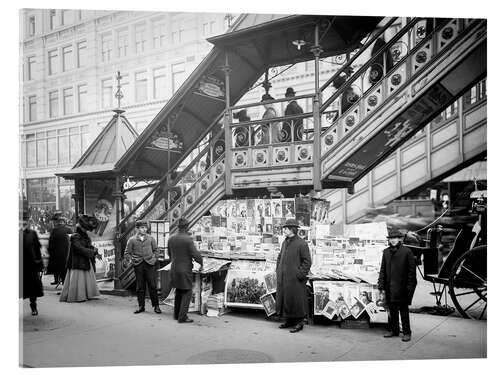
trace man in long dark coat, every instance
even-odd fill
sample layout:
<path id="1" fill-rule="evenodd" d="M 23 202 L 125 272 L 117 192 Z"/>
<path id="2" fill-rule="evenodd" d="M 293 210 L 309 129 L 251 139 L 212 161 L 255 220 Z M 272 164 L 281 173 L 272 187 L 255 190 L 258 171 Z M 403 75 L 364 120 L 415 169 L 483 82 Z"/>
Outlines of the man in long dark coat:
<path id="1" fill-rule="evenodd" d="M 280 137 L 280 142 L 289 142 L 292 140 L 291 135 L 291 128 L 290 123 L 293 127 L 294 141 L 301 141 L 303 134 L 303 119 L 302 118 L 298 119 L 294 119 L 284 123 L 281 130 Z M 298 104 L 296 100 L 291 100 L 285 109 L 284 115 L 286 116 L 299 115 L 304 113 L 302 107 Z M 291 98 L 295 97 L 295 92 L 293 88 L 289 86 L 285 93 L 285 98 Z"/>
<path id="2" fill-rule="evenodd" d="M 171 269 L 172 287 L 176 288 L 175 292 L 174 313 L 174 318 L 180 323 L 191 323 L 194 321 L 187 316 L 192 294 L 193 281 L 192 264 L 193 259 L 203 267 L 203 260 L 201 255 L 196 248 L 192 239 L 188 233 L 189 223 L 185 218 L 180 218 L 178 225 L 178 233 L 170 237 L 168 241 L 168 254 L 171 261 Z"/>
<path id="3" fill-rule="evenodd" d="M 21 227 L 19 232 L 20 262 L 20 296 L 24 299 L 29 298 L 32 315 L 38 315 L 37 304 L 37 297 L 43 296 L 43 288 L 40 275 L 43 268 L 43 265 L 41 253 L 41 245 L 39 241 L 37 233 L 33 230 L 29 229 L 28 224 L 28 218 L 26 214 L 24 214 L 21 223 Z M 21 246 L 23 251 L 21 254 Z"/>
<path id="4" fill-rule="evenodd" d="M 390 317 L 389 322 L 391 332 L 383 336 L 386 337 L 399 337 L 399 316 L 401 313 L 401 317 L 403 332 L 403 341 L 411 341 L 411 333 L 408 307 L 411 303 L 417 283 L 416 276 L 416 265 L 415 258 L 411 250 L 401 244 L 404 236 L 399 230 L 390 230 L 388 235 L 389 247 L 384 249 L 379 276 L 378 285 L 378 289 L 385 292 Z"/>
<path id="5" fill-rule="evenodd" d="M 279 328 L 292 328 L 289 332 L 294 333 L 303 329 L 303 321 L 308 312 L 307 291 L 306 285 L 307 275 L 311 266 L 311 259 L 309 249 L 307 243 L 297 235 L 299 226 L 298 222 L 294 219 L 288 219 L 283 227 L 284 234 L 286 237 L 282 245 L 280 253 L 277 260 L 277 283 L 276 304 L 277 314 L 286 320 Z"/>
<path id="6" fill-rule="evenodd" d="M 53 218 L 55 222 L 55 226 L 51 231 L 48 243 L 49 263 L 48 262 L 47 274 L 54 274 L 54 282 L 50 284 L 57 286 L 65 281 L 64 280 L 66 273 L 66 262 L 69 250 L 69 235 L 72 234 L 72 230 L 66 225 L 66 219 L 59 214 L 55 214 Z"/>

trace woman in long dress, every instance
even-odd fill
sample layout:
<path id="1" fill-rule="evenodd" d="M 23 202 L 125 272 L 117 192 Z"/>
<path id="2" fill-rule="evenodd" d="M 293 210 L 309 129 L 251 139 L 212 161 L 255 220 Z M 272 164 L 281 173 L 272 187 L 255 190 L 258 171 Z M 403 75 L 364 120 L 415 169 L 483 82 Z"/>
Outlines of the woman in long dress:
<path id="1" fill-rule="evenodd" d="M 87 215 L 81 215 L 76 226 L 76 233 L 71 236 L 70 245 L 70 249 L 67 261 L 67 272 L 60 298 L 60 302 L 81 302 L 100 296 L 96 282 L 95 271 L 95 257 L 99 257 L 97 249 L 92 246 L 91 240 L 87 233 L 87 231 L 96 229 L 98 223 L 96 219 Z"/>

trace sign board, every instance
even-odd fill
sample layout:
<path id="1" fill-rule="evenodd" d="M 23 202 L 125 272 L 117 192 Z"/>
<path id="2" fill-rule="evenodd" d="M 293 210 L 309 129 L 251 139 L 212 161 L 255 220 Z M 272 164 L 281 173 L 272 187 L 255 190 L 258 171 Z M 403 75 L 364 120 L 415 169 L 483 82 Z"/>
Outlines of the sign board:
<path id="1" fill-rule="evenodd" d="M 93 241 L 93 246 L 97 248 L 101 259 L 96 258 L 96 279 L 98 280 L 113 279 L 115 272 L 115 246 L 113 240 L 105 240 L 101 241 Z"/>

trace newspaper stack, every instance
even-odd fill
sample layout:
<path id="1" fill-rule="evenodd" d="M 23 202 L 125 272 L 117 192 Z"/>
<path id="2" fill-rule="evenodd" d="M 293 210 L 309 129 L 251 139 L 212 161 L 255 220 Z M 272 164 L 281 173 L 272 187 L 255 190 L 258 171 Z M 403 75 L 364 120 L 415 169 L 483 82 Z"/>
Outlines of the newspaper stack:
<path id="1" fill-rule="evenodd" d="M 224 293 L 217 293 L 219 294 L 214 294 L 208 297 L 207 302 L 207 316 L 212 317 L 217 317 L 222 315 L 226 312 L 224 308 Z"/>

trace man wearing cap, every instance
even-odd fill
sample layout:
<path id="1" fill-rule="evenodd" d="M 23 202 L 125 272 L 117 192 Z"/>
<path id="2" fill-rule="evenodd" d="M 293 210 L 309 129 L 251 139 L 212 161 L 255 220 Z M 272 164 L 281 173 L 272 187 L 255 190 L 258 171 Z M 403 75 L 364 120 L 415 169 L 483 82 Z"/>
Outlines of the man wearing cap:
<path id="1" fill-rule="evenodd" d="M 280 142 L 292 142 L 291 133 L 291 124 L 293 127 L 294 141 L 301 141 L 303 134 L 303 119 L 302 118 L 298 119 L 293 119 L 283 123 L 280 135 Z M 283 115 L 287 116 L 298 115 L 303 114 L 303 110 L 297 102 L 296 100 L 291 100 L 288 104 Z M 286 89 L 285 98 L 293 98 L 296 94 L 293 88 L 291 87 Z"/>
<path id="2" fill-rule="evenodd" d="M 136 287 L 138 303 L 138 309 L 133 313 L 137 314 L 145 311 L 145 294 L 147 285 L 152 305 L 155 313 L 161 313 L 156 286 L 156 278 L 155 265 L 158 260 L 159 255 L 156 240 L 151 236 L 146 233 L 148 225 L 147 221 L 140 221 L 138 220 L 135 225 L 137 230 L 136 235 L 132 237 L 128 240 L 124 254 L 124 259 L 133 263 L 136 280 Z"/>
<path id="3" fill-rule="evenodd" d="M 193 259 L 203 267 L 203 260 L 201 255 L 196 248 L 193 241 L 188 232 L 189 222 L 184 218 L 180 218 L 178 224 L 178 233 L 169 237 L 168 244 L 168 253 L 171 263 L 171 272 L 172 285 L 175 289 L 174 318 L 180 323 L 191 323 L 194 321 L 187 316 L 192 294 L 193 279 L 192 266 Z"/>
<path id="4" fill-rule="evenodd" d="M 306 316 L 308 311 L 307 292 L 306 284 L 307 276 L 311 266 L 311 259 L 309 249 L 307 243 L 297 235 L 299 226 L 298 222 L 294 219 L 288 219 L 283 227 L 283 231 L 286 238 L 283 242 L 280 253 L 277 260 L 277 266 L 276 270 L 277 278 L 276 306 L 277 314 L 286 320 L 278 328 L 293 328 L 289 331 L 292 333 L 298 332 L 303 329 L 303 321 Z"/>
<path id="5" fill-rule="evenodd" d="M 400 332 L 399 329 L 399 313 L 401 316 L 403 335 L 402 341 L 406 342 L 411 340 L 411 333 L 408 307 L 411 303 L 417 283 L 416 276 L 416 265 L 415 258 L 411 250 L 402 244 L 404 236 L 399 230 L 391 229 L 388 235 L 389 248 L 384 249 L 378 281 L 378 289 L 385 292 L 387 304 L 389 309 L 389 324 L 391 331 L 383 337 L 398 337 Z"/>
<path id="6" fill-rule="evenodd" d="M 57 285 L 64 283 L 64 279 L 66 274 L 66 260 L 68 256 L 69 248 L 69 237 L 72 233 L 72 230 L 66 225 L 66 221 L 61 212 L 55 212 L 52 218 L 54 222 L 54 227 L 51 231 L 49 238 L 48 245 L 49 262 L 48 263 L 47 274 L 54 274 L 54 281 L 50 285 Z"/>

